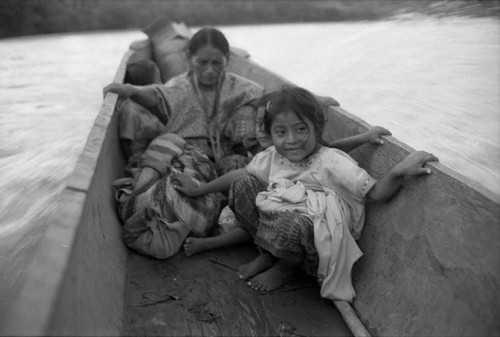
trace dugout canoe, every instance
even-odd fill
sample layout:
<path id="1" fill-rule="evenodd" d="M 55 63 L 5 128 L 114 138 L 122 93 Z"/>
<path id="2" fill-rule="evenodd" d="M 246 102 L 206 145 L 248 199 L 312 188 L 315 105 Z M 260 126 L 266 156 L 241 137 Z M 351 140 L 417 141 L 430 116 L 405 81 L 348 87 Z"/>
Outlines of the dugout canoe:
<path id="1" fill-rule="evenodd" d="M 407 178 L 400 193 L 387 204 L 368 204 L 366 225 L 359 245 L 365 255 L 354 265 L 353 280 L 357 295 L 353 303 L 327 301 L 319 297 L 317 287 L 310 280 L 299 275 L 296 280 L 279 291 L 264 295 L 257 294 L 235 278 L 234 268 L 256 254 L 251 245 L 211 251 L 186 258 L 182 252 L 170 259 L 162 261 L 145 257 L 127 249 L 121 240 L 121 225 L 116 214 L 111 182 L 123 175 L 124 162 L 118 143 L 117 117 L 114 113 L 117 96 L 109 93 L 105 98 L 75 169 L 65 181 L 58 208 L 37 248 L 36 261 L 24 275 L 20 289 L 5 315 L 0 330 L 3 335 L 62 335 L 69 336 L 112 335 L 309 336 L 377 335 L 384 336 L 500 336 L 500 197 L 439 163 L 432 163 L 433 175 L 423 178 Z M 350 154 L 375 177 L 379 177 L 414 150 L 393 137 L 388 137 L 383 147 L 364 145 Z M 289 82 L 255 63 L 246 55 L 238 51 L 232 54 L 230 70 L 260 83 L 268 90 L 276 89 Z M 337 106 L 329 106 L 326 132 L 328 139 L 347 137 L 365 131 L 370 125 Z M 127 63 L 142 58 L 151 58 L 151 40 L 133 43 L 123 58 L 114 80 L 123 81 Z"/>

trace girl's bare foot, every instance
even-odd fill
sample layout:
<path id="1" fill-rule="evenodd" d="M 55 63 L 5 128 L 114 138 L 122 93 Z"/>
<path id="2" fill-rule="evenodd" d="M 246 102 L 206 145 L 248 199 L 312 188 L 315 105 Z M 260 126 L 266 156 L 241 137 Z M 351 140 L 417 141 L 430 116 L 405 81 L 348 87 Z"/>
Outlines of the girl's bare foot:
<path id="1" fill-rule="evenodd" d="M 238 277 L 243 280 L 245 280 L 263 271 L 264 271 L 272 266 L 274 261 L 273 257 L 269 254 L 265 253 L 260 253 L 255 259 L 250 262 L 239 267 L 238 272 Z"/>
<path id="2" fill-rule="evenodd" d="M 291 279 L 293 275 L 293 269 L 285 268 L 278 262 L 268 269 L 252 278 L 247 284 L 255 290 L 263 292 L 271 291 L 279 288 Z"/>
<path id="3" fill-rule="evenodd" d="M 191 256 L 199 252 L 205 251 L 206 250 L 210 248 L 206 246 L 204 241 L 205 239 L 203 238 L 187 237 L 183 245 L 184 251 L 186 255 L 187 256 Z"/>

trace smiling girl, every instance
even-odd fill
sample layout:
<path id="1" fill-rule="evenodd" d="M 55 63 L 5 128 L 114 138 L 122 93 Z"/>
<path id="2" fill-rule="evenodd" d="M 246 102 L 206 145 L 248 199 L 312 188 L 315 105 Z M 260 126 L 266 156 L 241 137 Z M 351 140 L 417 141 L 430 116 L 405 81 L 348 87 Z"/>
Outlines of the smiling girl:
<path id="1" fill-rule="evenodd" d="M 174 177 L 179 183 L 177 190 L 189 196 L 197 196 L 230 189 L 230 205 L 235 214 L 239 226 L 252 237 L 260 252 L 254 260 L 240 267 L 238 273 L 240 278 L 248 281 L 248 285 L 257 291 L 270 291 L 278 288 L 289 280 L 298 266 L 302 265 L 307 272 L 315 276 L 321 284 L 321 295 L 326 298 L 352 301 L 355 295 L 350 276 L 353 265 L 362 254 L 355 241 L 360 237 L 364 224 L 364 200 L 386 201 L 397 192 L 405 176 L 431 174 L 430 169 L 424 166 L 427 162 L 438 160 L 431 154 L 419 151 L 411 154 L 378 181 L 374 179 L 343 151 L 321 145 L 320 141 L 323 130 L 324 120 L 321 108 L 314 96 L 305 89 L 294 87 L 283 89 L 271 98 L 267 105 L 264 121 L 265 130 L 271 135 L 273 146 L 257 154 L 245 168 L 231 172 L 209 183 L 196 187 L 181 176 Z"/>

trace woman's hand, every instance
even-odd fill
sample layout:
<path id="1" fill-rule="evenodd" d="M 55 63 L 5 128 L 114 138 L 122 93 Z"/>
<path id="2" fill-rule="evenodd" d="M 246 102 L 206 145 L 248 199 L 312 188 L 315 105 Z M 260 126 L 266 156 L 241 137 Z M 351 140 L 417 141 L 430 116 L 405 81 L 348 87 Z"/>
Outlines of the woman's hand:
<path id="1" fill-rule="evenodd" d="M 430 168 L 425 166 L 427 162 L 437 162 L 440 160 L 432 154 L 424 151 L 417 151 L 412 153 L 394 168 L 395 172 L 399 175 L 403 176 L 405 175 L 410 176 L 414 176 L 427 174 L 431 174 L 432 172 Z"/>
<path id="2" fill-rule="evenodd" d="M 171 182 L 174 189 L 179 192 L 187 196 L 192 197 L 197 197 L 201 195 L 199 187 L 193 180 L 191 177 L 183 173 L 180 173 L 171 175 Z"/>
<path id="3" fill-rule="evenodd" d="M 374 145 L 383 145 L 384 143 L 383 139 L 380 137 L 385 136 L 389 136 L 393 134 L 388 130 L 384 128 L 379 126 L 376 126 L 365 132 L 366 142 L 367 143 Z"/>
<path id="4" fill-rule="evenodd" d="M 104 97 L 108 92 L 115 93 L 122 97 L 127 98 L 129 98 L 131 95 L 129 88 L 129 86 L 125 84 L 116 83 L 112 83 L 103 88 L 103 93 Z"/>

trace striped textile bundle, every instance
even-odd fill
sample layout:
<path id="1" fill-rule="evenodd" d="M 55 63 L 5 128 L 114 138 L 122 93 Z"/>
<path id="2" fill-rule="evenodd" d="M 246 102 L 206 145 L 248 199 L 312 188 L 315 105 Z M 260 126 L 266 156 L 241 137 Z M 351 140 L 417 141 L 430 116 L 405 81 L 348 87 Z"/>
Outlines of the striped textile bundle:
<path id="1" fill-rule="evenodd" d="M 186 141 L 181 137 L 172 133 L 166 133 L 158 136 L 153 140 L 139 160 L 139 167 L 150 167 L 158 171 L 162 175 L 166 173 L 171 165 L 173 159 L 181 155 L 183 151 Z"/>

